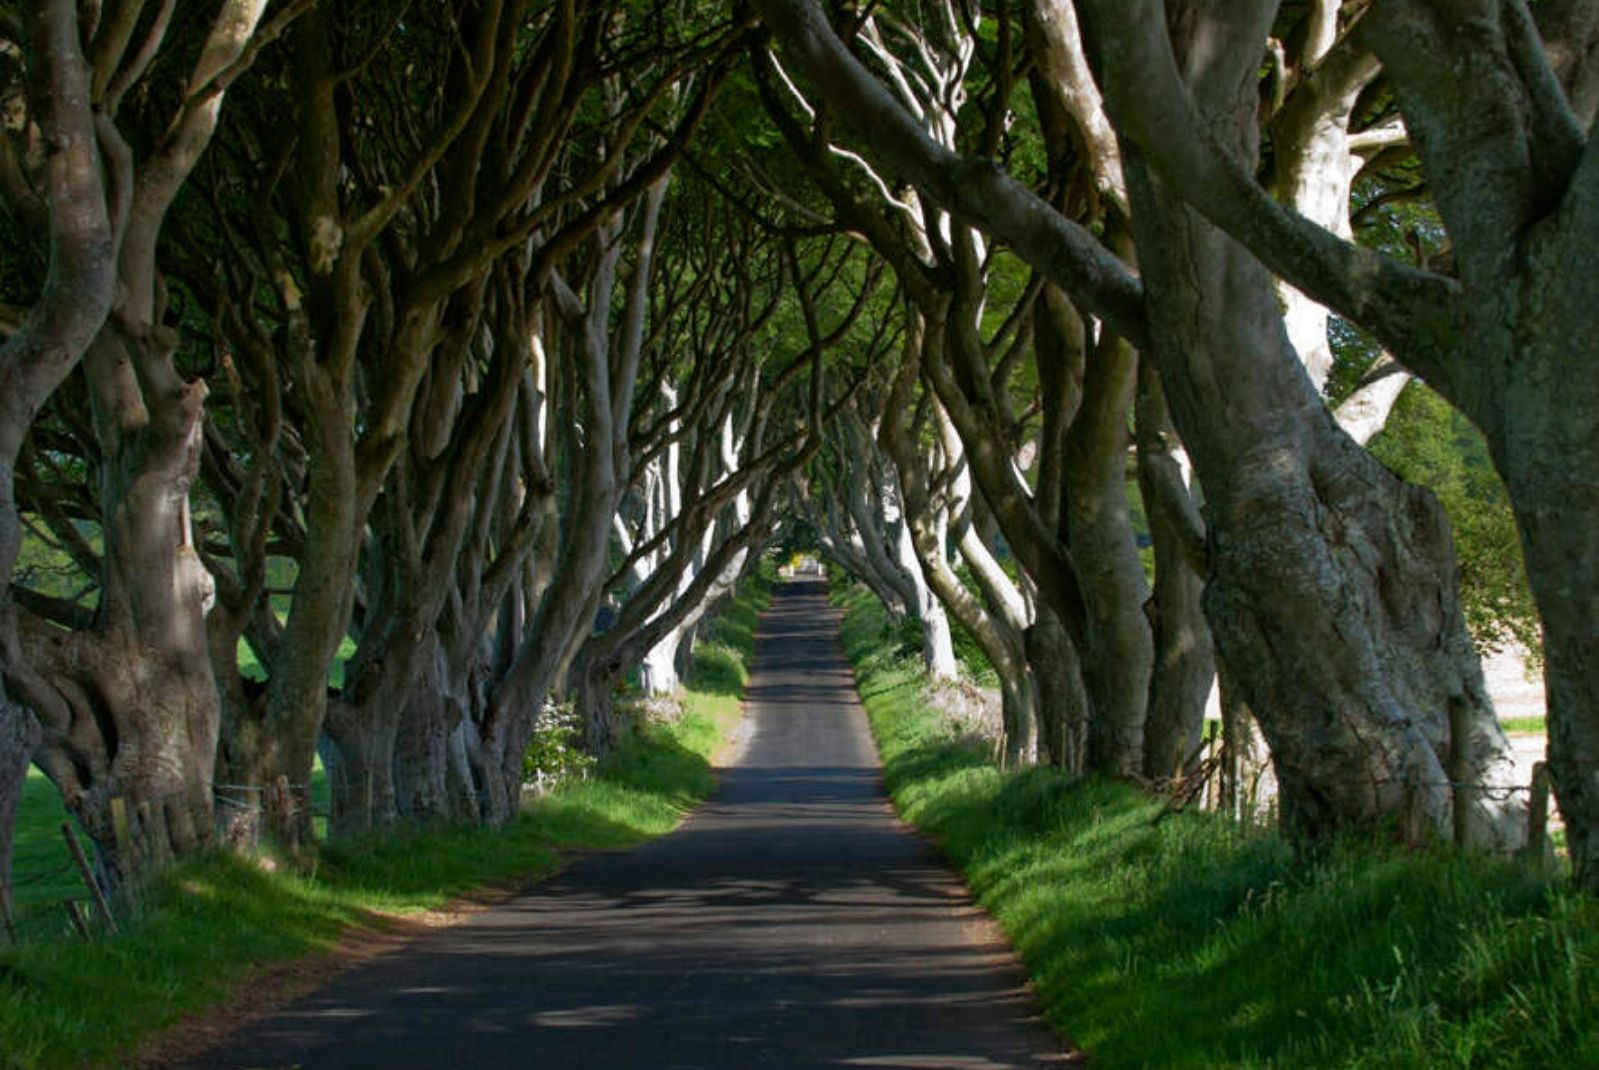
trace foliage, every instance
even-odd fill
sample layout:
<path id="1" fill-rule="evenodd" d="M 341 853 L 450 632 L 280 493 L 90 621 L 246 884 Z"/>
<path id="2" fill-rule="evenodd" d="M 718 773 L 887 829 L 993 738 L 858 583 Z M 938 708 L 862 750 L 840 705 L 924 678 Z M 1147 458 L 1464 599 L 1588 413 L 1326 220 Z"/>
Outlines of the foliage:
<path id="1" fill-rule="evenodd" d="M 805 517 L 793 517 L 785 525 L 776 551 L 783 557 L 788 558 L 801 555 L 816 555 L 820 550 L 820 542 L 814 525 Z"/>
<path id="2" fill-rule="evenodd" d="M 586 780 L 595 769 L 595 759 L 581 749 L 584 726 L 582 717 L 572 702 L 558 703 L 547 699 L 535 723 L 533 734 L 523 758 L 523 783 L 534 787 L 541 794 L 568 782 Z"/>
<path id="3" fill-rule="evenodd" d="M 917 666 L 880 644 L 881 609 L 858 590 L 846 595 L 845 640 L 885 763 L 886 781 L 902 815 L 941 844 L 1019 949 L 1052 1023 L 1104 1068 L 1304 1068 L 1549 1068 L 1599 1066 L 1599 1027 L 1590 1010 L 1599 998 L 1599 905 L 1531 870 L 1446 851 L 1406 853 L 1360 841 L 1346 841 L 1313 858 L 1298 857 L 1280 836 L 1200 813 L 1163 814 L 1162 803 L 1123 784 L 1072 778 L 1049 768 L 1002 774 L 926 707 Z"/>
<path id="4" fill-rule="evenodd" d="M 736 648 L 720 643 L 708 643 L 696 649 L 694 666 L 691 672 L 691 686 L 704 694 L 719 695 L 740 695 L 748 677 L 748 669 L 746 663 Z"/>
<path id="5" fill-rule="evenodd" d="M 1541 649 L 1539 620 L 1527 579 L 1520 541 L 1506 491 L 1492 468 L 1482 436 L 1430 388 L 1416 382 L 1406 389 L 1384 432 L 1370 444 L 1375 456 L 1405 479 L 1432 489 L 1451 519 L 1461 580 L 1461 596 L 1468 625 L 1482 653 L 1520 642 L 1538 659 Z"/>
<path id="6" fill-rule="evenodd" d="M 987 687 L 997 686 L 997 677 L 991 664 L 974 636 L 953 614 L 949 614 L 947 620 L 954 652 L 962 675 L 978 686 Z M 920 619 L 914 616 L 907 616 L 894 625 L 884 619 L 881 639 L 886 640 L 897 657 L 919 657 L 923 651 L 924 638 Z M 969 566 L 962 564 L 957 570 L 957 575 L 969 591 L 980 596 L 980 590 Z"/>

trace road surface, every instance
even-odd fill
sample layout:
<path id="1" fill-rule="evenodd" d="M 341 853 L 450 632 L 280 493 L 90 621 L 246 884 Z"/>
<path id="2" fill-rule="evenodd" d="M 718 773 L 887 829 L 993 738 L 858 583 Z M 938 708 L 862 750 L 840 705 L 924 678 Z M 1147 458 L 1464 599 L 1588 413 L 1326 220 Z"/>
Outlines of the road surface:
<path id="1" fill-rule="evenodd" d="M 342 976 L 329 986 L 234 1035 L 221 1049 L 195 1059 L 196 1067 L 537 1067 L 632 1068 L 855 1067 L 983 1070 L 1060 1062 L 1061 1045 L 1039 1019 L 1021 973 L 990 923 L 931 849 L 898 824 L 882 793 L 876 758 L 821 583 L 781 585 L 763 624 L 756 671 L 748 690 L 747 745 L 711 800 L 677 832 L 628 853 L 587 856 L 527 893 Z"/>

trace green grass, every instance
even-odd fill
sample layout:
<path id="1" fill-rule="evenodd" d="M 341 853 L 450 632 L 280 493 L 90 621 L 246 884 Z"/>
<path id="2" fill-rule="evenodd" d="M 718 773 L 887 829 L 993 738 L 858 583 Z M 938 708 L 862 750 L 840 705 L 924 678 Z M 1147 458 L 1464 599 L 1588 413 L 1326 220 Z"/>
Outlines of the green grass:
<path id="1" fill-rule="evenodd" d="M 1161 804 L 1123 784 L 1073 779 L 1050 768 L 1004 774 L 959 742 L 924 704 L 917 667 L 886 645 L 880 609 L 857 591 L 846 596 L 845 638 L 885 761 L 887 784 L 906 818 L 936 839 L 1009 934 L 1027 965 L 1051 1021 L 1103 1070 L 1214 1068 L 1555 1070 L 1599 1065 L 1599 904 L 1535 872 L 1450 851 L 1407 853 L 1362 841 L 1341 843 L 1314 857 L 1299 857 L 1279 836 L 1202 814 L 1161 815 Z"/>
<path id="2" fill-rule="evenodd" d="M 530 806 L 515 824 L 505 828 L 457 827 L 416 828 L 324 844 L 316 851 L 314 872 L 302 874 L 223 852 L 187 860 L 151 883 L 121 935 L 87 942 L 35 932 L 21 948 L 0 950 L 0 1068 L 64 1067 L 124 1064 L 141 1038 L 184 1015 L 228 999 L 259 965 L 332 948 L 350 926 L 444 906 L 453 898 L 483 885 L 531 880 L 556 869 L 563 849 L 625 847 L 672 830 L 712 786 L 712 757 L 741 713 L 737 692 L 726 689 L 731 676 L 742 683 L 753 648 L 753 623 L 767 599 L 768 584 L 756 581 L 728 610 L 736 626 L 716 634 L 717 645 L 697 653 L 680 721 L 637 724 L 594 779 L 566 786 Z M 42 776 L 29 779 L 19 824 L 18 884 L 57 865 L 60 801 Z M 60 898 L 83 893 L 74 876 L 51 874 L 35 899 L 59 915 Z"/>
<path id="3" fill-rule="evenodd" d="M 1526 717 L 1504 718 L 1500 720 L 1500 726 L 1506 733 L 1518 733 L 1541 734 L 1546 733 L 1546 719 L 1542 716 L 1524 716 Z"/>
<path id="4" fill-rule="evenodd" d="M 19 804 L 14 836 L 13 877 L 14 884 L 13 901 L 19 924 L 25 933 L 53 931 L 67 924 L 60 905 L 65 898 L 88 894 L 73 866 L 59 827 L 67 816 L 56 788 L 35 768 L 30 767 Z"/>

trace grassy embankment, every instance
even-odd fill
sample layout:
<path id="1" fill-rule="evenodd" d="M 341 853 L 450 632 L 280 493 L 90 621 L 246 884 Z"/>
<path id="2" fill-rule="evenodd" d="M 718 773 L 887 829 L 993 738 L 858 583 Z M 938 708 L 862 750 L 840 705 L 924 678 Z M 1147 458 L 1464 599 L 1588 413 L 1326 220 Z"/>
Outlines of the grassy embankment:
<path id="1" fill-rule="evenodd" d="M 681 721 L 639 725 L 595 778 L 566 786 L 530 806 L 517 823 L 506 828 L 452 827 L 421 829 L 324 844 L 316 852 L 314 871 L 305 876 L 224 853 L 185 862 L 147 888 L 119 937 L 100 936 L 88 943 L 63 935 L 34 935 L 18 950 L 0 948 L 0 1067 L 63 1067 L 120 1062 L 141 1038 L 189 1012 L 218 1004 L 235 992 L 257 966 L 332 948 L 351 926 L 382 926 L 390 918 L 444 907 L 452 898 L 486 885 L 524 881 L 550 873 L 560 864 L 562 850 L 624 847 L 672 830 L 712 786 L 711 758 L 738 719 L 757 618 L 770 589 L 764 582 L 751 585 L 706 632 L 686 689 Z M 51 929 L 66 927 L 59 900 L 84 891 L 74 875 L 58 872 L 64 859 L 59 802 L 48 782 L 31 779 L 19 819 L 16 877 L 21 913 L 36 918 L 50 904 Z"/>
<path id="2" fill-rule="evenodd" d="M 1560 880 L 1446 850 L 1408 854 L 1372 843 L 1342 843 L 1311 859 L 1298 858 L 1279 836 L 1203 814 L 1162 815 L 1162 805 L 1125 784 L 1073 779 L 1051 768 L 1003 774 L 927 708 L 916 663 L 885 637 L 882 613 L 869 594 L 847 593 L 845 639 L 886 765 L 886 781 L 903 815 L 938 840 L 1020 951 L 1053 1024 L 1088 1052 L 1099 1070 L 1214 1068 L 1551 1070 L 1599 1067 L 1599 904 L 1563 888 Z"/>

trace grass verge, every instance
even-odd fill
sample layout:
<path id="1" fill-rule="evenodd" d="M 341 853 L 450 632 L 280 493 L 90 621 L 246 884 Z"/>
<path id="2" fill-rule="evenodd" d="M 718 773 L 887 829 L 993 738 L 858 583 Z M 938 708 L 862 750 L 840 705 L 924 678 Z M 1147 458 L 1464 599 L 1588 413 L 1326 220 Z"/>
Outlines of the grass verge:
<path id="1" fill-rule="evenodd" d="M 1599 904 L 1529 870 L 1444 850 L 1408 854 L 1366 842 L 1344 842 L 1311 859 L 1301 858 L 1275 833 L 1242 828 L 1206 813 L 1163 815 L 1160 803 L 1123 784 L 1071 778 L 1052 768 L 1003 774 L 926 708 L 917 665 L 888 645 L 881 610 L 868 594 L 846 593 L 845 640 L 885 763 L 886 782 L 903 816 L 939 842 L 1020 951 L 1053 1024 L 1089 1053 L 1099 1070 L 1213 1068 L 1550 1070 L 1599 1067 Z"/>
<path id="2" fill-rule="evenodd" d="M 726 630 L 710 626 L 715 642 L 697 651 L 679 721 L 640 723 L 595 778 L 563 787 L 529 807 L 516 823 L 506 828 L 450 827 L 415 829 L 324 844 L 317 852 L 314 872 L 303 875 L 223 852 L 187 860 L 152 882 L 122 935 L 85 942 L 62 935 L 31 939 L 18 949 L 0 949 L 0 1067 L 21 1069 L 127 1064 L 140 1040 L 188 1013 L 222 1004 L 261 966 L 333 948 L 352 926 L 381 926 L 393 918 L 443 908 L 454 898 L 486 885 L 529 881 L 557 868 L 562 850 L 624 847 L 670 831 L 712 788 L 711 759 L 740 715 L 740 699 L 730 680 L 742 685 L 753 650 L 753 626 L 770 587 L 757 580 L 726 611 L 739 625 Z M 59 845 L 60 804 L 47 782 L 31 782 L 19 818 L 18 884 L 42 872 L 48 878 L 33 882 L 43 897 L 82 894 L 72 875 L 54 872 L 56 861 L 45 845 L 52 835 Z"/>

